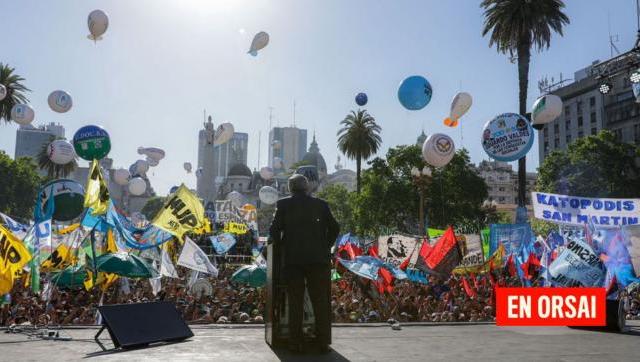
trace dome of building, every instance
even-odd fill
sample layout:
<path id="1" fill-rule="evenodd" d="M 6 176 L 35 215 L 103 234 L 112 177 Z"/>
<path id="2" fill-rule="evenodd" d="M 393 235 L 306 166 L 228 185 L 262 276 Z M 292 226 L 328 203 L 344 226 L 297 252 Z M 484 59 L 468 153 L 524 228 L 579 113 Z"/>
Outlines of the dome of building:
<path id="1" fill-rule="evenodd" d="M 302 160 L 305 164 L 316 166 L 318 173 L 322 175 L 327 175 L 327 168 L 326 163 L 323 157 L 320 153 L 318 145 L 316 141 L 315 135 L 314 133 L 313 139 L 310 145 L 308 152 L 304 156 Z"/>
<path id="2" fill-rule="evenodd" d="M 251 170 L 245 165 L 239 163 L 232 166 L 229 171 L 228 174 L 229 177 L 236 176 L 245 176 L 251 178 L 252 174 Z"/>

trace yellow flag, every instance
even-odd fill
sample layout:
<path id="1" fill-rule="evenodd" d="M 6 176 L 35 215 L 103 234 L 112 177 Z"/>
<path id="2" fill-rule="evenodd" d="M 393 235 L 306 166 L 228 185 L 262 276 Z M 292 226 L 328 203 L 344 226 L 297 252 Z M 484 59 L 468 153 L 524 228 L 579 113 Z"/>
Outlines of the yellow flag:
<path id="1" fill-rule="evenodd" d="M 14 282 L 13 274 L 8 269 L 4 272 L 0 272 L 0 295 L 2 295 L 6 294 L 10 292 L 13 286 Z"/>
<path id="2" fill-rule="evenodd" d="M 109 229 L 107 232 L 107 245 L 106 252 L 111 253 L 116 253 L 119 251 L 116 243 L 114 238 L 113 229 Z"/>
<path id="3" fill-rule="evenodd" d="M 76 223 L 57 231 L 57 234 L 61 235 L 65 235 L 70 233 L 76 230 L 80 225 L 80 223 Z"/>
<path id="4" fill-rule="evenodd" d="M 69 247 L 64 244 L 60 244 L 48 258 L 41 263 L 41 270 L 46 272 L 54 270 L 61 270 L 74 263 L 73 253 L 71 253 Z"/>
<path id="5" fill-rule="evenodd" d="M 182 184 L 178 190 L 168 198 L 163 207 L 154 219 L 152 223 L 156 226 L 172 234 L 181 238 L 185 232 L 196 230 L 205 226 L 205 222 L 204 207 L 198 198 L 188 189 Z"/>
<path id="6" fill-rule="evenodd" d="M 89 291 L 95 286 L 101 285 L 101 288 L 103 292 L 118 279 L 119 276 L 117 274 L 101 272 L 99 272 L 94 285 L 93 278 L 93 273 L 90 269 L 87 272 L 87 279 L 84 280 L 84 286 L 87 291 Z"/>
<path id="7" fill-rule="evenodd" d="M 504 256 L 504 247 L 501 243 L 498 248 L 487 261 L 480 265 L 470 266 L 459 266 L 452 270 L 452 274 L 462 274 L 475 273 L 488 272 L 492 268 L 500 268 L 502 265 L 502 260 Z"/>
<path id="8" fill-rule="evenodd" d="M 106 213 L 109 200 L 109 192 L 103 177 L 97 160 L 93 160 L 90 168 L 85 191 L 84 208 L 92 208 L 92 214 L 94 215 Z"/>
<path id="9" fill-rule="evenodd" d="M 27 248 L 23 245 L 21 241 L 17 238 L 8 230 L 1 225 L 0 226 L 0 273 L 4 273 L 8 271 L 13 275 L 17 274 L 31 259 L 31 255 Z"/>

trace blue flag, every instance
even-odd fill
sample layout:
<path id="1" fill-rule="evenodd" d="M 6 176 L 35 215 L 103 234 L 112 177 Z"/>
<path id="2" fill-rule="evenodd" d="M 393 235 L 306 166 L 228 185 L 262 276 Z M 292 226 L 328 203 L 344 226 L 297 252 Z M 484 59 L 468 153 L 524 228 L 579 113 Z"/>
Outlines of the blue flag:
<path id="1" fill-rule="evenodd" d="M 209 237 L 216 254 L 221 255 L 225 254 L 236 244 L 236 240 L 231 233 L 225 233 L 218 235 L 213 236 Z"/>
<path id="2" fill-rule="evenodd" d="M 370 256 L 358 256 L 353 260 L 347 260 L 339 258 L 338 259 L 343 266 L 350 271 L 355 274 L 364 278 L 376 281 L 378 280 L 378 271 L 380 267 L 383 267 L 384 263 L 380 260 Z"/>
<path id="3" fill-rule="evenodd" d="M 131 221 L 126 217 L 118 213 L 118 212 L 112 202 L 110 200 L 106 216 L 106 223 L 107 223 L 120 235 L 128 247 L 141 250 L 159 246 L 159 245 L 172 239 L 173 235 L 151 224 L 143 228 L 135 227 Z"/>

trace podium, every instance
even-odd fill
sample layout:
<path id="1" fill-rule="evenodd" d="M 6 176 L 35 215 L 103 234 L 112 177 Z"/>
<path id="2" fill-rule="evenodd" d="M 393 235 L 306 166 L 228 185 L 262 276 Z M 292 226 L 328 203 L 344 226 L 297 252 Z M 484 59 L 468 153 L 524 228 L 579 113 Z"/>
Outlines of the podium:
<path id="1" fill-rule="evenodd" d="M 288 316 L 287 287 L 286 283 L 283 277 L 284 261 L 285 256 L 284 251 L 278 245 L 272 244 L 267 245 L 267 279 L 266 290 L 267 298 L 266 303 L 265 326 L 265 342 L 274 348 L 281 348 L 287 346 L 289 339 Z M 331 344 L 331 329 L 329 324 L 329 331 L 328 340 L 319 340 L 315 336 L 315 320 L 310 299 L 305 289 L 304 305 L 303 328 L 303 337 L 306 344 L 319 346 Z M 330 311 L 329 315 L 331 316 L 331 297 L 329 291 L 326 298 L 326 307 Z M 327 269 L 327 279 L 331 278 Z M 331 323 L 330 319 L 327 323 Z"/>

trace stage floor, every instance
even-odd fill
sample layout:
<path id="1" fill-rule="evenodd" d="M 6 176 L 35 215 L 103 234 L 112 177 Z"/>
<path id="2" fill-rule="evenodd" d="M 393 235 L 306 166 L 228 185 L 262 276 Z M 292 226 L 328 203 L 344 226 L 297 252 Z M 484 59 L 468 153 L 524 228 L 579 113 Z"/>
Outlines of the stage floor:
<path id="1" fill-rule="evenodd" d="M 264 341 L 264 330 L 262 326 L 221 327 L 217 326 L 192 326 L 195 336 L 186 342 L 154 346 L 144 349 L 110 352 L 102 352 L 92 339 L 97 328 L 71 328 L 61 331 L 61 336 L 71 337 L 72 341 L 52 341 L 37 339 L 30 339 L 25 335 L 0 332 L 0 361 L 66 361 L 79 360 L 112 361 L 254 361 L 414 361 L 439 360 L 459 361 L 468 360 L 515 360 L 528 361 L 551 360 L 574 361 L 637 361 L 640 355 L 640 321 L 632 321 L 628 332 L 623 334 L 571 329 L 562 327 L 497 327 L 491 324 L 431 325 L 427 324 L 403 326 L 402 330 L 396 331 L 386 325 L 366 326 L 334 326 L 332 350 L 328 355 L 298 355 L 283 351 L 273 351 Z M 102 336 L 108 340 L 108 333 Z M 111 341 L 105 345 L 111 347 Z"/>

